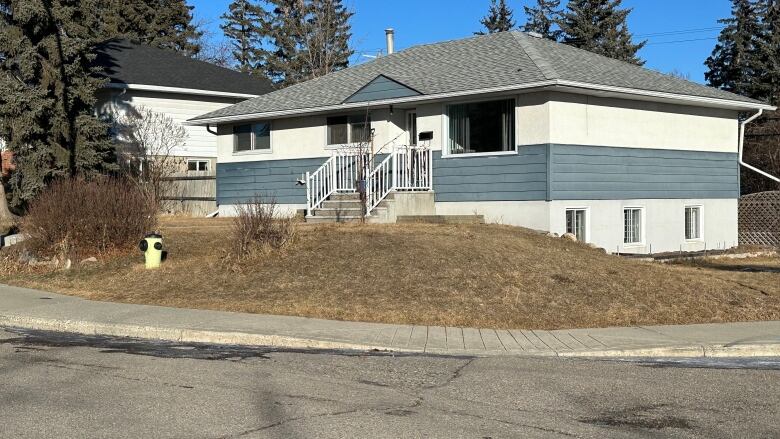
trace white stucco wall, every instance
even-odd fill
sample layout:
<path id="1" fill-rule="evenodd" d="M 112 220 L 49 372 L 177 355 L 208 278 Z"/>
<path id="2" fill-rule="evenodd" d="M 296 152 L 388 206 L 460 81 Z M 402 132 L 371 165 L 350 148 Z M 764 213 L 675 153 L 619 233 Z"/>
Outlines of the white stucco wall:
<path id="1" fill-rule="evenodd" d="M 435 206 L 437 215 L 483 215 L 486 223 L 493 223 L 520 226 L 537 230 L 549 230 L 549 207 L 547 202 L 543 201 L 484 201 L 482 202 L 436 202 Z"/>
<path id="2" fill-rule="evenodd" d="M 550 202 L 550 232 L 561 234 L 566 233 L 566 208 L 587 208 L 589 220 L 586 233 L 589 241 L 610 252 L 637 253 L 652 253 L 675 251 L 697 251 L 707 249 L 721 249 L 736 246 L 738 226 L 737 219 L 738 203 L 737 199 L 641 199 L 637 200 L 578 200 L 572 201 L 558 200 Z M 644 209 L 643 232 L 643 245 L 629 245 L 623 243 L 623 211 L 624 207 L 639 207 Z M 685 206 L 702 206 L 702 239 L 694 241 L 685 241 Z"/>
<path id="3" fill-rule="evenodd" d="M 736 111 L 609 98 L 551 92 L 549 104 L 550 128 L 550 143 L 583 145 L 727 152 L 736 152 L 738 139 L 738 115 Z"/>
<path id="4" fill-rule="evenodd" d="M 327 146 L 327 128 L 325 114 L 277 119 L 271 121 L 272 126 L 271 135 L 271 151 L 255 151 L 233 152 L 233 146 L 232 125 L 220 125 L 218 132 L 218 161 L 224 163 L 268 160 L 284 160 L 330 156 L 337 146 Z M 405 110 L 395 109 L 391 115 L 389 109 L 371 110 L 371 127 L 375 130 L 374 145 L 375 150 L 379 152 L 386 152 L 394 145 L 405 145 L 408 141 L 408 137 L 405 132 Z M 349 114 L 360 114 L 359 110 Z M 384 151 L 378 151 L 384 146 Z"/>
<path id="5" fill-rule="evenodd" d="M 209 112 L 214 111 L 241 101 L 242 99 L 180 94 L 130 90 L 106 90 L 99 93 L 96 108 L 98 112 L 118 114 L 127 112 L 134 108 L 144 107 L 165 114 L 176 122 L 182 124 L 187 132 L 187 138 L 184 144 L 173 151 L 173 155 L 189 157 L 202 157 L 213 158 L 217 157 L 217 138 L 203 127 L 183 125 L 187 120 Z"/>

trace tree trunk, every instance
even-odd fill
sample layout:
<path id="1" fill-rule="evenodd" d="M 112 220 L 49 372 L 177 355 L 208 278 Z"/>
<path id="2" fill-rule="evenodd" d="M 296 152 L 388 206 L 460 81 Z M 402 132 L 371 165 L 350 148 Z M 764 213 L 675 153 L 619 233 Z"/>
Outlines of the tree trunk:
<path id="1" fill-rule="evenodd" d="M 0 235 L 4 236 L 7 235 L 16 224 L 18 219 L 19 218 L 11 213 L 8 207 L 8 202 L 6 196 L 4 185 L 0 181 Z M 0 159 L 0 166 L 2 162 Z"/>

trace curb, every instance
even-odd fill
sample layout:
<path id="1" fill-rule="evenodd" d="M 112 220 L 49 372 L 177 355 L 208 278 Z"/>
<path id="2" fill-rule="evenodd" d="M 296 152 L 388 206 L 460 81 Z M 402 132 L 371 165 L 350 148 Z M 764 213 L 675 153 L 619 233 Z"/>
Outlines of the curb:
<path id="1" fill-rule="evenodd" d="M 74 320 L 63 320 L 0 315 L 0 326 L 32 330 L 59 332 L 95 336 L 105 336 L 185 343 L 195 343 L 297 349 L 305 349 L 371 351 L 459 356 L 513 356 L 536 357 L 587 358 L 697 358 L 780 357 L 780 343 L 725 345 L 695 345 L 574 351 L 451 351 L 440 349 L 430 349 L 396 348 L 330 340 L 321 340 L 287 336 L 227 331 L 217 331 L 136 325 L 100 323 Z"/>
<path id="2" fill-rule="evenodd" d="M 185 343 L 197 343 L 227 345 L 275 347 L 280 348 L 303 349 L 358 350 L 386 350 L 386 347 L 366 345 L 344 342 L 300 338 L 276 335 L 270 335 L 228 331 L 216 331 L 185 329 L 119 324 L 110 324 L 71 320 L 62 320 L 0 315 L 0 326 L 34 330 L 70 333 L 84 335 L 105 336 Z M 411 349 L 407 350 L 402 350 L 392 349 L 396 351 L 409 352 L 422 352 Z"/>

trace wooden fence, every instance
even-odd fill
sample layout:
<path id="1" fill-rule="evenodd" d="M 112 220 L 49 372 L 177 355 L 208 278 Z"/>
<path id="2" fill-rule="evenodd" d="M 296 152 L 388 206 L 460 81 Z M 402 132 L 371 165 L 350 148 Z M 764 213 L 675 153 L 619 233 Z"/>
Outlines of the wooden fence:
<path id="1" fill-rule="evenodd" d="M 165 190 L 166 196 L 162 198 L 165 201 L 164 210 L 170 213 L 185 214 L 195 216 L 204 216 L 217 210 L 216 197 L 216 176 L 206 171 L 200 172 L 190 172 L 163 179 L 167 184 Z"/>
<path id="2" fill-rule="evenodd" d="M 780 191 L 767 191 L 746 195 L 740 198 L 739 205 L 739 244 L 780 247 Z"/>

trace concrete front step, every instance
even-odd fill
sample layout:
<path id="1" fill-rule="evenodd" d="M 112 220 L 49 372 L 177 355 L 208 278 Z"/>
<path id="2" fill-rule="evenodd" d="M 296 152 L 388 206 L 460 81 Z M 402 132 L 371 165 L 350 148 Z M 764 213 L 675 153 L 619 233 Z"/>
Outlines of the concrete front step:
<path id="1" fill-rule="evenodd" d="M 331 209 L 361 209 L 362 204 L 359 199 L 354 201 L 340 200 L 327 200 L 322 203 L 322 208 Z"/>
<path id="2" fill-rule="evenodd" d="M 360 193 L 334 193 L 327 199 L 334 201 L 355 201 L 360 202 Z"/>
<path id="3" fill-rule="evenodd" d="M 360 223 L 362 220 L 362 216 L 313 216 L 306 218 L 306 222 L 312 224 L 335 223 Z M 379 218 L 375 216 L 371 215 L 364 219 L 366 223 L 373 223 L 380 222 Z"/>

